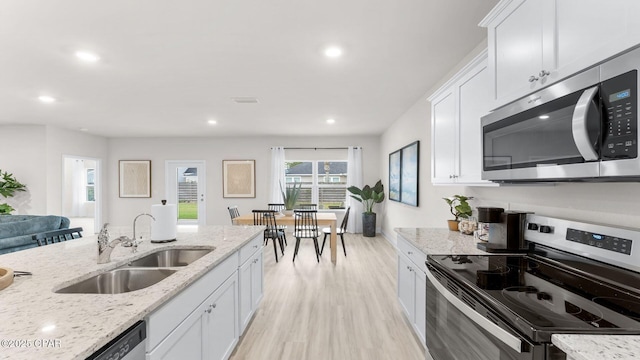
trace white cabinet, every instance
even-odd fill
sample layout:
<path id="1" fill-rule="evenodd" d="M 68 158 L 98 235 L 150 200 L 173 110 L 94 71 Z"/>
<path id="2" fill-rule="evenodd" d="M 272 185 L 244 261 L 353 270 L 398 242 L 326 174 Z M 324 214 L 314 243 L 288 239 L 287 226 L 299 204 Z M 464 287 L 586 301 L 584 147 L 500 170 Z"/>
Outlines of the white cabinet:
<path id="1" fill-rule="evenodd" d="M 240 266 L 238 271 L 239 279 L 239 290 L 240 315 L 239 320 L 240 334 L 243 334 L 254 313 L 255 313 L 263 296 L 263 255 L 262 246 L 257 252 L 256 252 Z"/>
<path id="2" fill-rule="evenodd" d="M 481 180 L 482 153 L 480 118 L 488 113 L 491 99 L 491 95 L 488 91 L 489 78 L 487 70 L 487 53 L 483 52 L 455 75 L 429 98 L 431 104 L 432 184 L 489 185 L 495 184 Z"/>
<path id="3" fill-rule="evenodd" d="M 640 43 L 640 23 L 633 14 L 640 12 L 640 2 L 633 0 L 616 0 L 604 2 L 600 0 L 503 0 L 490 12 L 480 24 L 488 29 L 489 69 L 493 109 L 515 100 L 602 61 Z"/>
<path id="4" fill-rule="evenodd" d="M 426 346 L 426 278 L 425 267 L 426 255 L 417 249 L 406 240 L 400 236 L 398 236 L 397 252 L 398 266 L 397 292 L 399 301 L 410 323 L 424 346 Z"/>

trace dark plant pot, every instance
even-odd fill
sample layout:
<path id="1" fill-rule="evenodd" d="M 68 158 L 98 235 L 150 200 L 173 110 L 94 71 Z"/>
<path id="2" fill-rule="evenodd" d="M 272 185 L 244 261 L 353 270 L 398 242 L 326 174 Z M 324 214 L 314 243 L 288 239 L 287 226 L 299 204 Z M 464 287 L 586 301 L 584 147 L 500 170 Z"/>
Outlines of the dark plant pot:
<path id="1" fill-rule="evenodd" d="M 456 220 L 447 220 L 448 222 L 448 227 L 450 231 L 457 231 L 460 229 L 458 228 L 459 222 Z"/>
<path id="2" fill-rule="evenodd" d="M 363 231 L 363 236 L 368 237 L 375 237 L 376 235 L 376 213 L 363 213 L 362 215 Z"/>

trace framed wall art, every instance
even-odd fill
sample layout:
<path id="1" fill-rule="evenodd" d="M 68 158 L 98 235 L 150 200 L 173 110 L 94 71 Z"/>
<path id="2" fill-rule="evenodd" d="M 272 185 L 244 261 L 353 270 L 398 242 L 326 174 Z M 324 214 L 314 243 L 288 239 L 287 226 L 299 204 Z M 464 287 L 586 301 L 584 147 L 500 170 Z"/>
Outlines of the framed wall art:
<path id="1" fill-rule="evenodd" d="M 255 160 L 223 160 L 223 198 L 255 198 Z"/>
<path id="2" fill-rule="evenodd" d="M 389 154 L 389 199 L 407 204 L 413 206 L 418 206 L 419 192 L 419 141 L 416 141 L 404 147 Z"/>
<path id="3" fill-rule="evenodd" d="M 119 197 L 124 198 L 151 198 L 151 160 L 119 160 Z"/>

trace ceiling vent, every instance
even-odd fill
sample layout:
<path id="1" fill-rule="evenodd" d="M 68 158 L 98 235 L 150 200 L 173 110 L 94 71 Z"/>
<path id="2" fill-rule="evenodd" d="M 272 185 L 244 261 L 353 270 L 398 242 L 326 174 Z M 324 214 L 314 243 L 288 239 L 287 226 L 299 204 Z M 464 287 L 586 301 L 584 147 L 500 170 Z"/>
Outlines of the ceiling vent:
<path id="1" fill-rule="evenodd" d="M 256 104 L 258 103 L 258 99 L 254 97 L 233 97 L 231 98 L 235 103 L 240 104 Z"/>

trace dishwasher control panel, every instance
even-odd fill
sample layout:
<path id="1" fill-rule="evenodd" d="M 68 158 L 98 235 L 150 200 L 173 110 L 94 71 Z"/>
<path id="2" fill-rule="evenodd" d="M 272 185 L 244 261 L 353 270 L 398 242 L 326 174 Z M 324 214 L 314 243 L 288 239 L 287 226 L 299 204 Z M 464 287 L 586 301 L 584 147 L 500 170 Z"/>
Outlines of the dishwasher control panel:
<path id="1" fill-rule="evenodd" d="M 125 356 L 131 352 L 135 347 L 143 342 L 146 338 L 146 321 L 139 321 L 120 335 L 103 347 L 87 358 L 87 360 L 120 360 L 125 359 Z"/>

